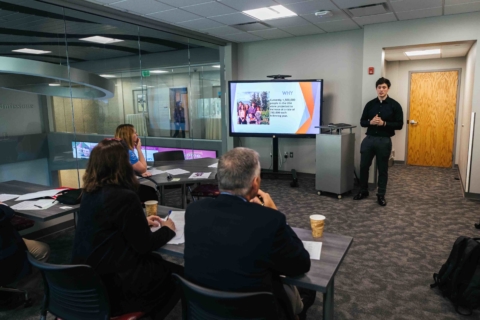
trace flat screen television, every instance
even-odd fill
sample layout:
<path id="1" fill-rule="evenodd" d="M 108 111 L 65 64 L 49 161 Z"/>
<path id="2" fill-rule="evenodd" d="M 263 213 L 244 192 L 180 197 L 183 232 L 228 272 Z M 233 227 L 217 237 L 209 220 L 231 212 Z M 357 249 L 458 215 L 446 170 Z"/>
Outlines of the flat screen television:
<path id="1" fill-rule="evenodd" d="M 230 136 L 251 137 L 313 137 L 320 132 L 320 125 L 322 120 L 323 80 L 259 80 L 257 81 L 229 81 L 229 108 L 230 112 L 229 119 L 229 130 Z"/>

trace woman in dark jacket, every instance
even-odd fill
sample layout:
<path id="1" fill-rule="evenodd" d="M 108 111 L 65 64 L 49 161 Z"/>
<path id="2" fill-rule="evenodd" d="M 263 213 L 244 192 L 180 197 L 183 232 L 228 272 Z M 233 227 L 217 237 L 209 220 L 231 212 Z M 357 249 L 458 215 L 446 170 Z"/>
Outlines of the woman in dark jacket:
<path id="1" fill-rule="evenodd" d="M 179 292 L 171 276 L 171 272 L 183 274 L 183 268 L 167 261 L 153 251 L 164 245 L 175 236 L 175 226 L 171 220 L 163 221 L 157 216 L 145 217 L 140 201 L 135 191 L 139 185 L 129 161 L 128 147 L 122 140 L 107 139 L 100 142 L 92 151 L 83 180 L 84 184 L 84 192 L 79 211 L 72 258 L 73 264 L 87 264 L 93 267 L 100 276 L 107 289 L 113 316 L 126 313 L 142 311 L 148 313 L 155 319 L 163 319 L 175 305 L 179 298 Z M 161 225 L 160 229 L 152 233 L 148 225 Z"/>

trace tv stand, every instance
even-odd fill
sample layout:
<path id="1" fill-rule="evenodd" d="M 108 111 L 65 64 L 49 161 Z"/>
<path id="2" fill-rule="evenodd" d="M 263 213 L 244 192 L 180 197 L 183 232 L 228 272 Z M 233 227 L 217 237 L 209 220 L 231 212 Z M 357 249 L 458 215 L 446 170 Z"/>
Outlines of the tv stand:
<path id="1" fill-rule="evenodd" d="M 261 171 L 261 175 L 262 177 L 269 176 L 273 176 L 277 178 L 280 177 L 287 176 L 291 176 L 292 180 L 290 184 L 291 187 L 298 187 L 298 179 L 297 174 L 295 169 L 291 169 L 291 171 L 290 172 L 284 171 L 279 171 L 278 168 L 278 137 L 274 136 L 272 137 L 273 149 L 273 159 L 272 157 L 273 165 L 273 170 L 266 169 L 262 169 Z"/>

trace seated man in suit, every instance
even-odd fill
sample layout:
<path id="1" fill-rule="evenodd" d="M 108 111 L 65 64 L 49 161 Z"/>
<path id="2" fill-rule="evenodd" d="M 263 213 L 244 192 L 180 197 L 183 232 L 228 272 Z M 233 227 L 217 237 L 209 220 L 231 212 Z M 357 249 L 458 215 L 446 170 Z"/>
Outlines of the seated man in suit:
<path id="1" fill-rule="evenodd" d="M 285 289 L 280 280 L 280 275 L 294 276 L 310 271 L 310 258 L 301 241 L 287 224 L 285 215 L 278 211 L 269 194 L 260 190 L 260 165 L 258 152 L 245 148 L 235 148 L 222 156 L 219 161 L 217 170 L 218 184 L 221 195 L 216 198 L 209 198 L 190 204 L 186 210 L 185 241 L 184 259 L 185 263 L 185 275 L 189 280 L 202 286 L 218 290 L 240 292 L 270 291 L 277 297 L 279 315 L 288 319 L 295 319 L 295 315 L 302 311 L 302 305 L 295 287 Z"/>

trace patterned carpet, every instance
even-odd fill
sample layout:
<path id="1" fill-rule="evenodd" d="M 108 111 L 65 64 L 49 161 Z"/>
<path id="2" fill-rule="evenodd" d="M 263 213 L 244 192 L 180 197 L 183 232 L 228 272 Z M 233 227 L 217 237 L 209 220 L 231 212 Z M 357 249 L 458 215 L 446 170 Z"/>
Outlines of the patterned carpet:
<path id="1" fill-rule="evenodd" d="M 447 258 L 455 239 L 461 235 L 479 238 L 480 232 L 472 225 L 480 219 L 480 202 L 467 200 L 462 197 L 461 187 L 457 169 L 430 168 L 396 165 L 390 168 L 390 178 L 386 197 L 388 204 L 384 208 L 376 203 L 375 190 L 371 191 L 369 198 L 359 201 L 351 200 L 356 190 L 339 200 L 335 195 L 316 195 L 314 175 L 299 174 L 299 188 L 290 188 L 288 180 L 262 180 L 262 189 L 271 194 L 279 209 L 287 215 L 289 224 L 295 227 L 309 228 L 309 215 L 316 213 L 326 215 L 326 231 L 351 236 L 354 241 L 335 278 L 335 319 L 382 319 L 464 319 L 438 291 L 429 288 L 433 273 L 438 271 Z M 19 285 L 28 288 L 36 304 L 28 309 L 18 308 L 12 311 L 0 312 L 0 319 L 38 319 L 42 292 L 40 277 L 38 273 Z M 70 229 L 41 239 L 50 244 L 52 250 L 51 263 L 66 263 L 69 259 L 74 230 Z M 308 312 L 308 319 L 322 319 L 322 294 L 317 294 L 316 302 Z M 167 197 L 167 205 L 174 206 L 179 203 L 179 192 L 173 189 Z M 182 319 L 179 304 L 167 318 L 173 320 Z M 476 310 L 471 318 L 480 318 L 480 310 Z"/>

